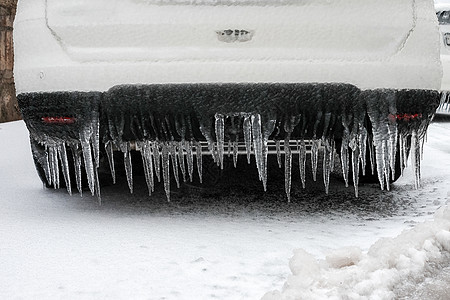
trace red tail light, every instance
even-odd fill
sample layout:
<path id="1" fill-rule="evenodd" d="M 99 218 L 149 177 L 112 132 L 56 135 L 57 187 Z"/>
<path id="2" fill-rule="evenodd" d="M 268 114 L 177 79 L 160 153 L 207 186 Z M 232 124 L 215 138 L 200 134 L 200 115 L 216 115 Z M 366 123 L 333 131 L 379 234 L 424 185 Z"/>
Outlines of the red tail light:
<path id="1" fill-rule="evenodd" d="M 47 124 L 72 124 L 76 122 L 76 118 L 74 117 L 41 117 L 42 121 Z"/>
<path id="2" fill-rule="evenodd" d="M 397 120 L 401 120 L 408 121 L 417 119 L 421 119 L 422 118 L 422 114 L 420 113 L 413 114 L 405 113 L 403 114 L 397 114 L 396 116 Z"/>

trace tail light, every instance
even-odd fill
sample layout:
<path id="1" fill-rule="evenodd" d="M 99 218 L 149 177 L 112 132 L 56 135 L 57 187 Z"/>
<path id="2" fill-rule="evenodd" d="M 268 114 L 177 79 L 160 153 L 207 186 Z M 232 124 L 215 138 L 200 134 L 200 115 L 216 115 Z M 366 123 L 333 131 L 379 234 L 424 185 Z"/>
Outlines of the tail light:
<path id="1" fill-rule="evenodd" d="M 74 117 L 41 117 L 42 121 L 47 124 L 72 124 L 76 122 L 76 118 Z"/>

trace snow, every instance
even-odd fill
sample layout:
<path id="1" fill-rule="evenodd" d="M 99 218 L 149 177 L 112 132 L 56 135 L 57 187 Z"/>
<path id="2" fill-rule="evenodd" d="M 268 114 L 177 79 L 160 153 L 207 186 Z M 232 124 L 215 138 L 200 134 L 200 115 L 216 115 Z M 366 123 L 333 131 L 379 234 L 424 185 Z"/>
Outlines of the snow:
<path id="1" fill-rule="evenodd" d="M 354 196 L 353 188 L 346 188 L 333 177 L 330 182 L 328 197 L 324 194 L 322 184 L 308 184 L 306 190 L 301 189 L 301 179 L 293 180 L 291 203 L 287 203 L 284 194 L 284 183 L 275 187 L 269 179 L 267 193 L 261 193 L 257 173 L 254 188 L 236 184 L 245 178 L 251 186 L 252 178 L 234 173 L 236 189 L 201 191 L 182 185 L 179 193 L 173 193 L 170 203 L 166 201 L 162 184 L 155 186 L 155 192 L 149 198 L 144 177 L 135 176 L 134 193 L 129 196 L 126 178 L 117 177 L 117 186 L 102 187 L 103 205 L 99 206 L 96 199 L 88 194 L 70 196 L 63 190 L 43 189 L 34 169 L 28 143 L 28 134 L 23 122 L 0 124 L 0 180 L 2 187 L 0 194 L 0 293 L 2 299 L 21 298 L 53 299 L 57 298 L 168 299 L 259 299 L 287 299 L 291 297 L 350 299 L 446 299 L 450 275 L 449 259 L 450 233 L 448 202 L 450 198 L 450 142 L 448 136 L 449 124 L 435 122 L 430 126 L 422 163 L 422 188 L 414 189 L 414 173 L 409 167 L 402 178 L 387 191 L 380 191 L 377 185 L 360 185 L 358 200 Z M 267 176 L 276 176 L 272 170 Z"/>

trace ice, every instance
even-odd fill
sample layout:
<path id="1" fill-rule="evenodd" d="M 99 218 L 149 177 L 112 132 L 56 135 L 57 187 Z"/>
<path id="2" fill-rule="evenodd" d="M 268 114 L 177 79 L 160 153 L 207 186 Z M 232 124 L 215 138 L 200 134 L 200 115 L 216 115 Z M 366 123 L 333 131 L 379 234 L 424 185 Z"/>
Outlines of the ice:
<path id="1" fill-rule="evenodd" d="M 395 174 L 395 161 L 397 138 L 397 126 L 395 117 L 396 113 L 395 102 L 395 97 L 391 92 L 383 91 L 383 96 L 381 103 L 379 98 L 375 97 L 367 99 L 368 108 L 367 112 L 370 118 L 372 124 L 373 138 L 373 142 L 375 149 L 375 159 L 379 181 L 382 189 L 390 190 L 390 182 L 391 174 Z"/>
<path id="2" fill-rule="evenodd" d="M 130 144 L 131 143 L 127 142 L 122 144 L 121 148 L 124 156 L 125 173 L 126 172 L 127 181 L 130 191 L 130 193 L 133 193 L 133 180 L 132 163 L 130 149 Z"/>
<path id="3" fill-rule="evenodd" d="M 278 141 L 277 139 L 276 144 L 277 160 L 279 168 L 281 168 L 281 147 L 280 143 L 281 143 L 279 139 Z"/>
<path id="4" fill-rule="evenodd" d="M 186 159 L 187 158 L 188 173 L 191 183 L 193 180 L 193 175 L 194 163 L 193 142 L 187 142 L 186 141 L 185 146 L 186 151 L 187 155 Z"/>
<path id="5" fill-rule="evenodd" d="M 67 139 L 45 134 L 30 133 L 31 140 L 35 143 L 33 154 L 44 171 L 48 184 L 60 188 L 60 171 L 63 175 L 66 187 L 71 194 L 69 163 L 66 151 L 67 145 L 72 150 L 77 187 L 81 194 L 81 171 L 84 167 L 90 192 L 100 198 L 100 183 L 98 179 L 98 169 L 100 165 L 100 154 L 106 154 L 112 178 L 115 184 L 117 172 L 114 161 L 114 151 L 123 152 L 126 179 L 131 193 L 133 192 L 132 150 L 141 151 L 144 173 L 150 195 L 155 189 L 155 181 L 163 182 L 165 193 L 170 201 L 170 179 L 175 179 L 177 188 L 181 187 L 180 170 L 183 182 L 194 181 L 194 169 L 196 164 L 200 183 L 203 181 L 202 155 L 210 154 L 219 168 L 224 169 L 225 149 L 227 144 L 228 159 L 232 158 L 235 168 L 240 154 L 246 154 L 249 164 L 253 155 L 259 178 L 265 192 L 268 184 L 268 170 L 269 140 L 276 142 L 274 148 L 269 149 L 275 154 L 280 168 L 284 154 L 285 189 L 287 200 L 291 201 L 292 178 L 292 159 L 297 153 L 302 187 L 306 187 L 306 157 L 311 154 L 311 169 L 313 180 L 316 181 L 320 160 L 325 193 L 329 193 L 330 175 L 333 171 L 335 156 L 339 152 L 345 186 L 349 186 L 349 173 L 353 175 L 354 193 L 357 198 L 360 178 L 368 169 L 369 158 L 373 174 L 375 168 L 381 189 L 390 190 L 391 182 L 406 165 L 409 151 L 415 173 L 415 186 L 420 187 L 420 162 L 426 129 L 433 114 L 397 113 L 397 104 L 403 112 L 410 109 L 401 99 L 416 95 L 408 91 L 403 94 L 393 90 L 359 91 L 350 85 L 344 87 L 357 94 L 351 97 L 345 93 L 334 99 L 339 105 L 334 107 L 325 99 L 309 111 L 297 101 L 293 107 L 288 100 L 285 106 L 263 107 L 253 110 L 247 106 L 247 111 L 214 112 L 209 106 L 199 115 L 188 117 L 184 114 L 170 115 L 149 114 L 148 118 L 142 115 L 131 118 L 125 115 L 129 112 L 121 110 L 107 117 L 106 133 L 100 142 L 100 122 L 96 112 L 82 118 L 76 135 Z M 315 89 L 333 96 L 335 92 L 342 90 L 340 86 L 313 86 L 298 87 Z M 297 141 L 297 148 L 291 149 L 291 143 Z M 100 143 L 104 143 L 104 151 L 100 152 Z M 35 145 L 43 145 L 39 150 Z M 279 93 L 287 92 L 280 88 Z M 418 97 L 415 101 L 423 100 Z"/>
<path id="6" fill-rule="evenodd" d="M 285 163 L 285 190 L 287 197 L 289 203 L 291 200 L 291 183 L 292 163 L 292 152 L 289 144 L 289 140 L 287 138 L 284 142 Z"/>
<path id="7" fill-rule="evenodd" d="M 350 135 L 348 127 L 345 127 L 342 140 L 341 149 L 341 161 L 343 177 L 345 182 L 346 187 L 348 187 L 348 183 L 349 165 L 349 151 L 348 153 L 349 147 L 349 143 Z"/>
<path id="8" fill-rule="evenodd" d="M 360 160 L 359 158 L 360 154 L 360 150 L 358 146 L 354 146 L 352 149 L 352 169 L 354 186 L 355 192 L 355 196 L 358 197 L 359 173 L 359 164 Z"/>
<path id="9" fill-rule="evenodd" d="M 253 141 L 253 145 L 255 158 L 260 180 L 262 181 L 264 189 L 266 192 L 266 183 L 264 179 L 266 177 L 264 173 L 265 168 L 264 165 L 264 155 L 263 151 L 264 151 L 263 139 L 261 129 L 261 116 L 258 114 L 251 116 L 251 125 Z"/>
<path id="10" fill-rule="evenodd" d="M 212 131 L 210 127 L 205 125 L 205 124 L 200 123 L 200 128 L 199 128 L 202 134 L 206 140 L 208 144 L 208 149 L 210 152 L 215 162 L 219 163 L 217 159 L 215 143 L 213 138 L 211 132 Z"/>
<path id="11" fill-rule="evenodd" d="M 271 117 L 268 117 L 268 120 L 264 122 L 263 133 L 263 142 L 262 140 L 263 148 L 263 164 L 264 170 L 263 174 L 264 174 L 263 178 L 263 182 L 266 186 L 267 182 L 267 174 L 268 170 L 267 169 L 268 149 L 268 141 L 270 136 L 271 136 L 275 129 L 276 125 L 276 119 L 272 119 Z"/>
<path id="12" fill-rule="evenodd" d="M 196 150 L 196 158 L 198 174 L 200 182 L 201 184 L 203 180 L 202 171 L 202 155 L 203 155 L 202 151 L 202 147 L 200 142 L 197 142 L 195 146 Z M 191 182 L 192 180 L 192 174 L 191 176 Z M 192 151 L 191 152 L 192 154 Z"/>
<path id="13" fill-rule="evenodd" d="M 53 185 L 55 189 L 59 189 L 60 185 L 59 178 L 59 170 L 58 157 L 58 153 L 55 145 L 50 145 L 52 146 L 48 146 L 49 158 L 50 164 L 50 168 L 51 180 Z"/>
<path id="14" fill-rule="evenodd" d="M 306 145 L 304 140 L 300 140 L 302 141 L 297 141 L 297 145 L 299 156 L 299 168 L 302 185 L 303 188 L 307 187 L 306 186 Z"/>
<path id="15" fill-rule="evenodd" d="M 183 182 L 186 182 L 187 180 L 186 175 L 185 156 L 185 152 L 184 150 L 186 146 L 186 142 L 184 140 L 178 144 L 178 153 L 177 151 L 178 156 L 177 156 L 181 171 L 183 180 Z"/>
<path id="16" fill-rule="evenodd" d="M 178 188 L 180 187 L 179 174 L 178 170 L 177 151 L 177 147 L 175 142 L 171 142 L 169 145 L 169 152 L 171 157 L 173 169 L 173 171 L 176 182 Z"/>
<path id="17" fill-rule="evenodd" d="M 89 130 L 80 133 L 80 139 L 84 162 L 85 170 L 87 176 L 88 184 L 90 190 L 93 196 L 94 194 L 95 196 L 95 179 L 94 168 L 95 166 L 93 162 L 92 150 L 91 148 L 90 139 L 92 132 Z"/>
<path id="18" fill-rule="evenodd" d="M 220 164 L 220 168 L 223 169 L 223 165 L 224 147 L 224 132 L 225 120 L 224 115 L 220 114 L 216 114 L 215 119 L 215 129 L 217 144 L 218 155 Z"/>
<path id="19" fill-rule="evenodd" d="M 170 156 L 169 147 L 166 143 L 162 143 L 161 146 L 161 150 L 162 156 L 161 154 L 162 162 L 163 176 L 164 188 L 168 202 L 169 200 L 170 202 Z"/>
<path id="20" fill-rule="evenodd" d="M 146 141 L 142 142 L 138 142 L 138 147 L 139 147 L 141 151 L 141 155 L 144 169 L 145 177 L 149 192 L 149 196 L 154 190 L 154 181 L 153 162 L 152 155 L 151 150 L 152 152 L 151 142 L 149 141 Z"/>
<path id="21" fill-rule="evenodd" d="M 324 139 L 323 146 L 324 151 L 323 152 L 323 177 L 325 189 L 325 193 L 328 194 L 329 192 L 329 185 L 330 173 L 332 172 L 333 166 L 333 160 L 335 149 L 334 140 L 332 140 Z"/>
<path id="22" fill-rule="evenodd" d="M 74 163 L 76 181 L 77 185 L 77 189 L 82 197 L 82 177 L 81 166 L 82 160 L 81 155 L 81 151 L 78 143 L 76 143 L 71 145 L 71 147 Z"/>
<path id="23" fill-rule="evenodd" d="M 245 115 L 244 118 L 243 125 L 244 135 L 245 147 L 246 145 L 247 159 L 249 165 L 251 161 L 250 159 L 251 155 L 252 133 L 251 116 L 249 115 Z"/>
<path id="24" fill-rule="evenodd" d="M 312 141 L 312 145 L 311 152 L 312 150 L 311 156 L 312 168 L 313 180 L 316 181 L 317 177 L 318 156 L 319 152 L 319 148 L 321 144 L 321 141 L 317 139 L 313 139 Z"/>
<path id="25" fill-rule="evenodd" d="M 237 166 L 238 156 L 238 152 L 239 148 L 238 150 L 239 144 L 238 146 L 238 141 L 234 141 L 236 142 L 233 142 L 232 146 L 233 152 L 233 164 L 236 169 Z"/>
<path id="26" fill-rule="evenodd" d="M 107 155 L 110 168 L 110 171 L 112 176 L 113 184 L 117 183 L 116 182 L 115 167 L 114 160 L 114 156 L 113 152 L 114 152 L 113 146 L 113 142 L 112 141 L 108 141 L 105 145 L 105 150 Z"/>
<path id="27" fill-rule="evenodd" d="M 62 168 L 62 170 L 66 186 L 66 188 L 69 194 L 72 195 L 71 183 L 70 179 L 69 164 L 67 156 L 66 146 L 64 142 L 59 145 L 58 146 L 58 156 L 60 157 Z"/>
<path id="28" fill-rule="evenodd" d="M 160 151 L 160 147 L 158 142 L 155 142 L 152 146 L 153 161 L 155 169 L 155 173 L 159 183 L 160 181 L 161 183 L 161 162 Z"/>
<path id="29" fill-rule="evenodd" d="M 284 142 L 285 164 L 285 192 L 289 203 L 291 200 L 291 194 L 290 196 L 291 189 L 292 159 L 292 152 L 290 146 L 290 141 L 292 133 L 298 124 L 300 120 L 300 116 L 291 116 L 291 118 L 285 121 L 284 126 L 284 131 L 286 132 L 286 136 Z M 272 124 L 272 128 L 270 129 L 266 128 L 271 132 L 265 135 L 266 140 L 273 131 L 275 122 L 276 121 L 272 121 L 272 123 L 269 122 L 268 124 Z M 280 153 L 279 145 L 277 145 L 277 157 Z M 266 158 L 266 166 L 267 164 L 267 156 Z M 278 163 L 280 167 L 280 160 Z M 267 169 L 266 172 L 267 174 Z"/>
<path id="30" fill-rule="evenodd" d="M 412 151 L 411 156 L 411 160 L 412 166 L 414 170 L 415 184 L 416 189 L 417 189 L 421 186 L 420 181 L 421 176 L 420 172 L 421 150 L 421 144 L 416 130 L 413 130 L 411 138 L 411 149 Z"/>
<path id="31" fill-rule="evenodd" d="M 362 173 L 363 177 L 367 173 L 365 172 L 367 163 L 366 159 L 367 151 L 367 130 L 361 123 L 359 126 L 359 133 L 358 138 L 360 154 L 361 165 Z"/>

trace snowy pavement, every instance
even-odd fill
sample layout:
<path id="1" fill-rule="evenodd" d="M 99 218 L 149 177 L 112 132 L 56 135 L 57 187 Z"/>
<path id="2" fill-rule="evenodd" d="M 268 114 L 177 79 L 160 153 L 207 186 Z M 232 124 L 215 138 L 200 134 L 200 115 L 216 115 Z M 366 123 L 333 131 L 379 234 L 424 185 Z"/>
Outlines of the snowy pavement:
<path id="1" fill-rule="evenodd" d="M 291 203 L 286 203 L 283 179 L 277 184 L 277 170 L 269 174 L 269 190 L 266 194 L 251 172 L 239 169 L 218 187 L 210 190 L 195 186 L 185 186 L 172 190 L 172 202 L 167 202 L 161 185 L 152 197 L 148 197 L 144 179 L 137 176 L 134 195 L 129 195 L 126 180 L 102 188 L 103 205 L 99 206 L 96 199 L 85 194 L 81 199 L 77 193 L 70 197 L 65 191 L 43 189 L 34 169 L 28 142 L 28 134 L 23 122 L 0 124 L 0 299 L 107 299 L 259 299 L 267 293 L 266 298 L 276 299 L 292 297 L 350 299 L 428 298 L 449 299 L 446 288 L 450 283 L 449 258 L 450 240 L 448 236 L 450 213 L 442 209 L 450 199 L 450 123 L 433 123 L 430 128 L 422 162 L 422 188 L 415 191 L 413 173 L 409 168 L 390 192 L 382 191 L 375 185 L 360 186 L 360 198 L 356 199 L 352 187 L 345 188 L 338 178 L 332 178 L 329 196 L 324 194 L 323 183 L 307 181 L 307 189 L 302 191 L 299 180 L 294 182 Z M 370 284 L 353 280 L 362 274 L 370 278 Z M 405 229 L 410 230 L 395 239 L 381 239 L 397 237 Z M 439 219 L 432 216 L 441 208 Z M 416 252 L 415 260 L 409 256 Z"/>

